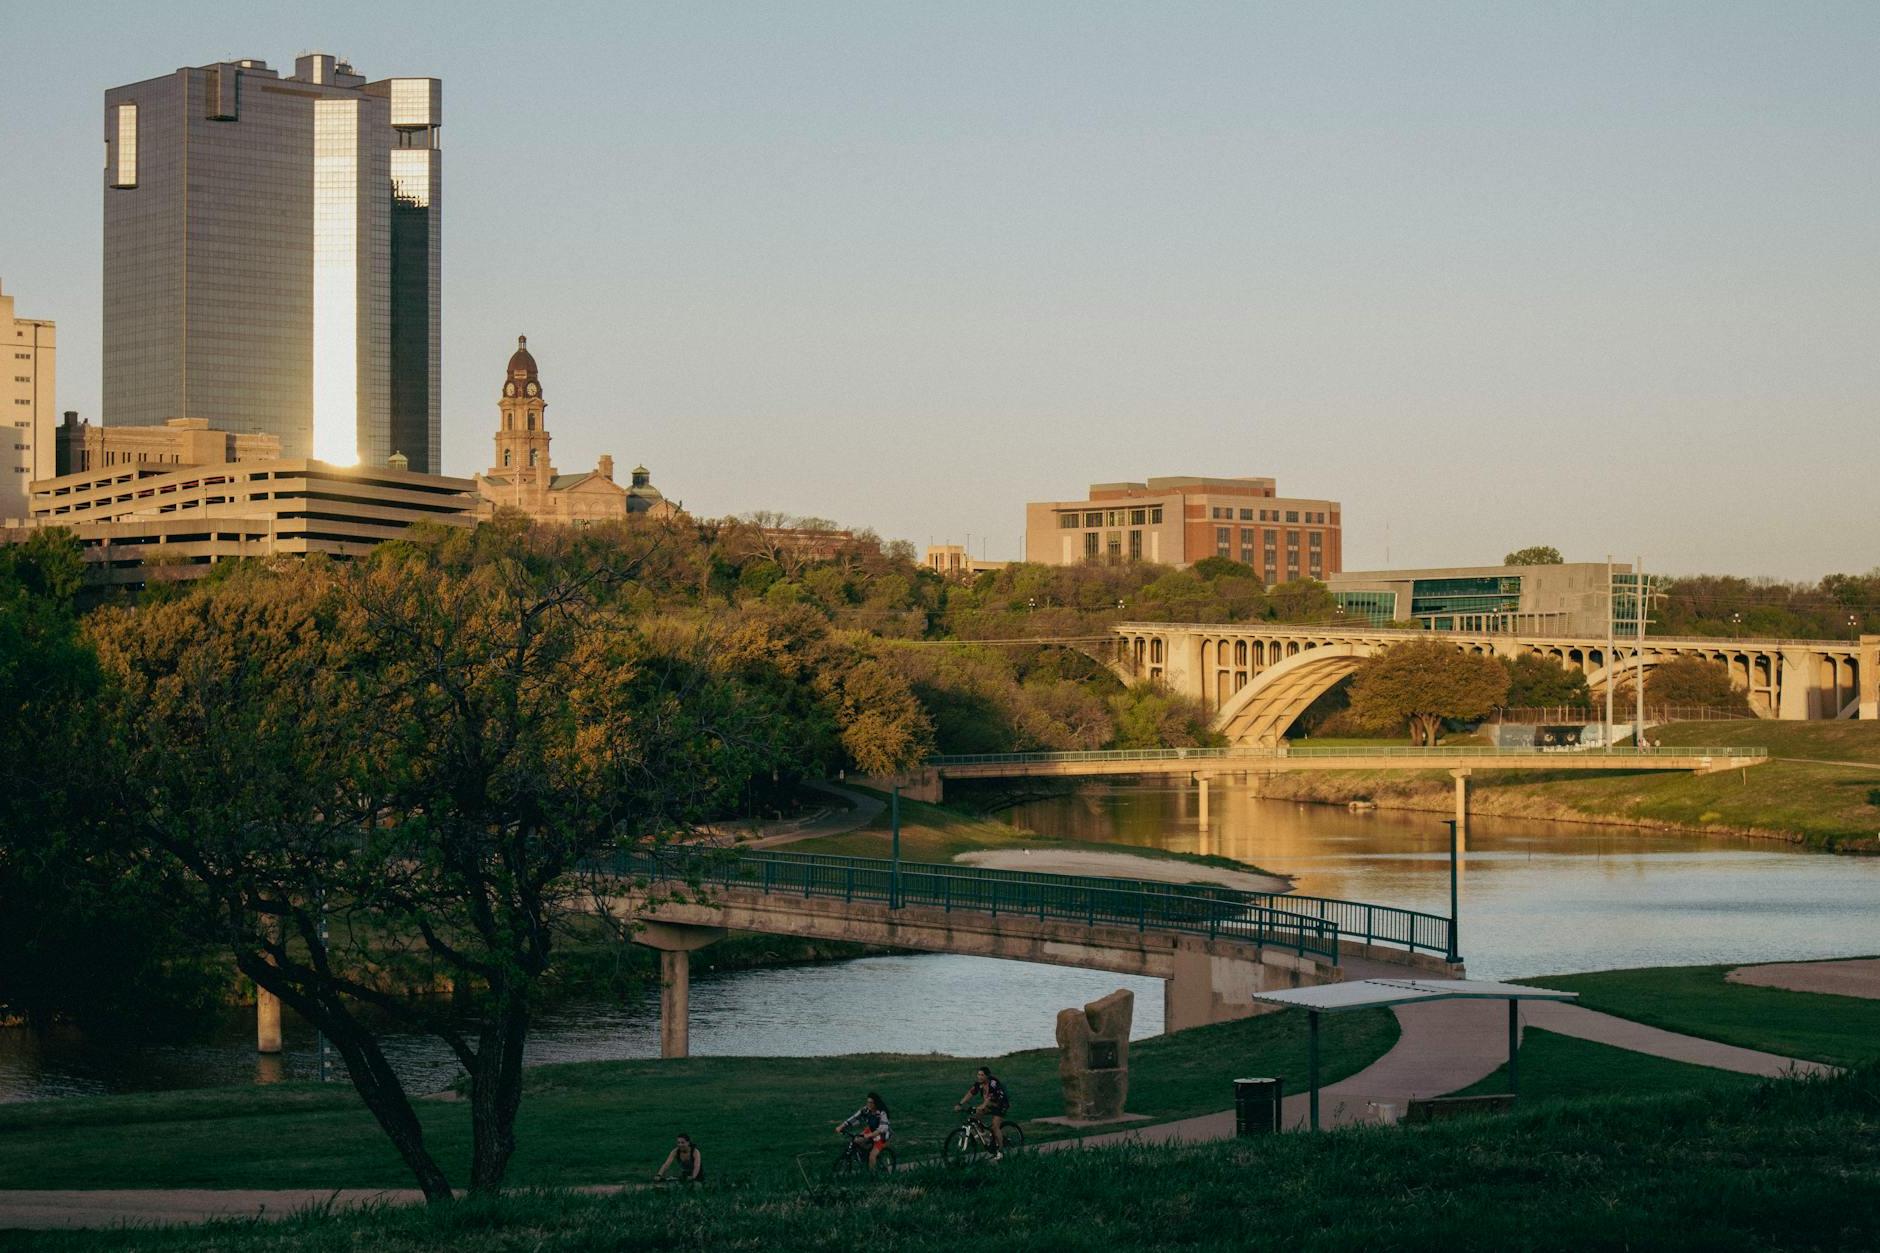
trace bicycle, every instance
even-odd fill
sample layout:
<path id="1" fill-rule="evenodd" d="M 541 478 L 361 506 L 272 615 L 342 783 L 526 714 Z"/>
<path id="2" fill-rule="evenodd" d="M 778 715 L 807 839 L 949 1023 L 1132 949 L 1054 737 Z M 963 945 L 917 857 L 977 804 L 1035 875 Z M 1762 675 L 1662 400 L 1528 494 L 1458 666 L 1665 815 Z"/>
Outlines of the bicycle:
<path id="1" fill-rule="evenodd" d="M 833 1173 L 839 1176 L 869 1171 L 870 1143 L 860 1136 L 850 1136 L 832 1167 Z M 897 1167 L 896 1151 L 891 1142 L 884 1146 L 876 1160 L 875 1170 L 892 1173 Z"/>
<path id="2" fill-rule="evenodd" d="M 977 1159 L 981 1154 L 990 1155 L 999 1151 L 994 1142 L 992 1129 L 980 1119 L 978 1112 L 968 1112 L 965 1122 L 949 1135 L 943 1145 L 943 1161 L 950 1166 L 960 1166 Z M 1003 1153 L 1011 1153 L 1020 1150 L 1024 1144 L 1024 1132 L 1016 1122 L 1008 1120 L 1002 1125 Z"/>

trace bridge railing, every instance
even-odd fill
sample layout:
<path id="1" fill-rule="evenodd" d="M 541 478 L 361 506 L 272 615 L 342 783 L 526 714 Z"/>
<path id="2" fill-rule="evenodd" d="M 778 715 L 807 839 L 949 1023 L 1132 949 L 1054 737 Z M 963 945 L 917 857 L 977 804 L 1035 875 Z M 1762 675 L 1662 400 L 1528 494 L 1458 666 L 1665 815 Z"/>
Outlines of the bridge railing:
<path id="1" fill-rule="evenodd" d="M 931 767 L 1016 764 L 1195 761 L 1361 758 L 1465 758 L 1477 760 L 1546 758 L 1566 753 L 1617 759 L 1678 757 L 1755 758 L 1767 756 L 1767 748 L 1742 746 L 1693 746 L 1671 745 L 1654 748 L 1577 746 L 1493 746 L 1471 745 L 1452 747 L 1390 746 L 1361 747 L 1357 746 L 1319 747 L 1291 745 L 1280 747 L 1183 748 L 945 755 L 929 758 L 925 764 Z"/>
<path id="2" fill-rule="evenodd" d="M 658 852 L 616 855 L 611 866 L 613 874 L 709 887 L 755 889 L 767 894 L 872 902 L 1119 927 L 1231 939 L 1339 961 L 1340 913 L 1369 928 L 1377 941 L 1427 948 L 1436 943 L 1427 927 L 1410 921 L 1409 911 L 1301 897 L 1304 908 L 1293 909 L 1291 897 L 1212 888 L 903 861 L 897 876 L 893 862 L 882 859 L 758 851 L 726 854 L 667 848 Z M 1446 951 L 1447 932 L 1432 951 Z"/>

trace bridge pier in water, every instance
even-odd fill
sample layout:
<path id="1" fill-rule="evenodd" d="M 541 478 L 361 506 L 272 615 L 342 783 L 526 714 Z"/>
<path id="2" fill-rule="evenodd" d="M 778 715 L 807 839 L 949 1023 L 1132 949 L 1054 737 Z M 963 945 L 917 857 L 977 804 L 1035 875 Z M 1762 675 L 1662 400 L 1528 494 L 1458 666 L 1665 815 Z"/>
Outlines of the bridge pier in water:
<path id="1" fill-rule="evenodd" d="M 665 1058 L 682 1058 L 689 1055 L 689 976 L 690 954 L 724 937 L 725 929 L 718 927 L 689 925 L 647 920 L 632 937 L 633 942 L 658 951 L 660 955 L 660 1057 Z"/>
<path id="2" fill-rule="evenodd" d="M 281 1001 L 275 994 L 257 986 L 256 990 L 257 1052 L 264 1054 L 280 1054 L 283 1046 L 282 1034 Z"/>

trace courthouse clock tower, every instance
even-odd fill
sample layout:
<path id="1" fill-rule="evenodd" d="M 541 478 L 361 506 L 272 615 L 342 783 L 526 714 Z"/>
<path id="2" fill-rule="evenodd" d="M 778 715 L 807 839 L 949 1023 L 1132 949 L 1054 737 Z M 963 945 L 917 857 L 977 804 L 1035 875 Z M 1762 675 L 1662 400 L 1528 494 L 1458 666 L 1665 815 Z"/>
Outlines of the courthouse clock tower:
<path id="1" fill-rule="evenodd" d="M 489 475 L 506 479 L 519 487 L 546 488 L 555 476 L 549 457 L 550 438 L 544 422 L 545 403 L 536 363 L 526 346 L 526 336 L 519 336 L 517 349 L 508 362 L 499 405 L 500 425 L 495 437 L 495 460 Z"/>

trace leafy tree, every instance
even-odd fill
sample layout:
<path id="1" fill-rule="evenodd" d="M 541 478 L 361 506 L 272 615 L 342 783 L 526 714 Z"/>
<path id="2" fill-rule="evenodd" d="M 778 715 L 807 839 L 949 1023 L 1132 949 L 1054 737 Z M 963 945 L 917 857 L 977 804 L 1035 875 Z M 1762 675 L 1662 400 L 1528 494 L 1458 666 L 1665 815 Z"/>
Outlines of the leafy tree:
<path id="1" fill-rule="evenodd" d="M 179 1033 L 215 1001 L 225 977 L 198 960 L 175 933 L 172 914 L 153 892 L 148 870 L 133 858 L 102 856 L 88 845 L 88 824 L 112 819 L 92 783 L 99 748 L 93 708 L 102 682 L 95 654 L 81 636 L 76 604 L 83 562 L 68 532 L 46 529 L 17 544 L 0 547 L 0 745 L 0 936 L 0 1010 L 41 1029 L 67 1019 L 95 1032 Z"/>
<path id="2" fill-rule="evenodd" d="M 1208 729 L 1207 716 L 1199 703 L 1158 683 L 1145 681 L 1132 685 L 1125 691 L 1111 697 L 1110 704 L 1116 728 L 1111 747 L 1122 749 L 1202 746 L 1218 742 L 1221 737 Z"/>
<path id="3" fill-rule="evenodd" d="M 1504 558 L 1503 564 L 1511 566 L 1546 565 L 1562 564 L 1564 559 L 1556 547 L 1545 545 L 1534 545 L 1508 553 Z"/>
<path id="4" fill-rule="evenodd" d="M 1509 707 L 1528 708 L 1547 706 L 1584 707 L 1590 705 L 1591 696 L 1584 674 L 1576 670 L 1568 670 L 1550 659 L 1532 654 L 1525 654 L 1513 659 L 1502 659 L 1511 684 L 1505 702 Z"/>
<path id="5" fill-rule="evenodd" d="M 151 854 L 195 903 L 189 924 L 227 944 L 240 971 L 329 1036 L 360 1095 L 431 1200 L 449 1198 L 449 1184 L 364 1006 L 443 1041 L 468 1073 L 473 1191 L 499 1188 L 515 1146 L 523 1047 L 558 935 L 612 889 L 587 869 L 590 858 L 657 843 L 732 802 L 750 776 L 768 765 L 770 728 L 754 722 L 718 649 L 717 630 L 644 614 L 626 593 L 639 558 L 608 536 L 498 523 L 469 532 L 423 533 L 352 566 L 282 561 L 162 604 L 99 615 L 91 630 L 113 687 L 110 759 L 101 770 L 121 831 Z M 456 1011 L 386 993 L 381 973 L 399 958 L 447 976 L 458 991 Z"/>
<path id="6" fill-rule="evenodd" d="M 1748 715 L 1751 711 L 1746 694 L 1733 684 L 1726 667 L 1699 657 L 1681 656 L 1659 663 L 1648 671 L 1645 687 L 1648 704 L 1655 706 L 1702 706 Z"/>
<path id="7" fill-rule="evenodd" d="M 1270 619 L 1285 622 L 1324 622 L 1336 617 L 1336 602 L 1326 585 L 1314 579 L 1299 579 L 1278 584 L 1267 590 L 1270 606 L 1267 615 Z"/>
<path id="8" fill-rule="evenodd" d="M 1398 644 L 1367 661 L 1355 675 L 1350 690 L 1350 715 L 1364 725 L 1408 723 L 1412 744 L 1433 745 L 1445 719 L 1476 719 L 1486 715 L 1505 700 L 1510 684 L 1509 672 L 1496 658 L 1462 652 L 1446 642 L 1420 640 Z"/>

